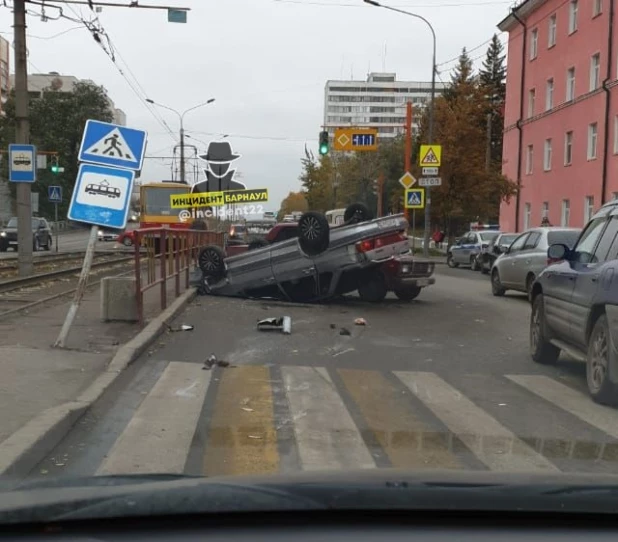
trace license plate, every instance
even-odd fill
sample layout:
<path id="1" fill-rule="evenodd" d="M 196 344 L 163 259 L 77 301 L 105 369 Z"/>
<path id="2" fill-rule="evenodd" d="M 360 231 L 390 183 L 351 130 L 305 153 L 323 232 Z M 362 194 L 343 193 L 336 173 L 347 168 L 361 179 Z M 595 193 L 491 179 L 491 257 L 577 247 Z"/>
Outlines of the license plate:
<path id="1" fill-rule="evenodd" d="M 397 219 L 389 219 L 391 220 L 387 220 L 379 222 L 378 223 L 378 227 L 381 228 L 389 228 L 398 226 L 399 222 Z"/>
<path id="2" fill-rule="evenodd" d="M 429 280 L 427 279 L 418 279 L 416 282 L 417 286 L 421 287 L 424 286 L 428 286 L 429 284 Z"/>

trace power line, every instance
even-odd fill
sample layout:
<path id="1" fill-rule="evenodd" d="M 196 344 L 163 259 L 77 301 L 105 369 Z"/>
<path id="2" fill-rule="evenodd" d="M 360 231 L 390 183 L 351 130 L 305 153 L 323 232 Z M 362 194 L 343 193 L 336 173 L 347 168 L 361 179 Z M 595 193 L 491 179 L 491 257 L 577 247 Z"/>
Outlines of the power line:
<path id="1" fill-rule="evenodd" d="M 450 7 L 463 7 L 482 6 L 501 5 L 512 4 L 512 0 L 489 0 L 491 1 L 477 2 L 479 1 L 456 3 L 415 4 L 395 5 L 390 7 L 403 8 L 427 8 Z M 313 0 L 273 0 L 274 2 L 279 3 L 306 5 L 325 7 L 341 7 L 360 8 L 367 7 L 357 3 L 352 4 L 348 3 L 318 2 Z"/>

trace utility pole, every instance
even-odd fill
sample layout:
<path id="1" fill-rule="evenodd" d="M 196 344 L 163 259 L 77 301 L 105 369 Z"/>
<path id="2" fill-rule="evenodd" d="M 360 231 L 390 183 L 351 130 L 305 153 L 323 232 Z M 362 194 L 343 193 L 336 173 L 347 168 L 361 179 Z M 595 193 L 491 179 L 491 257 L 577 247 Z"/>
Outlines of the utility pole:
<path id="1" fill-rule="evenodd" d="M 487 144 L 486 151 L 486 159 L 485 164 L 487 174 L 490 172 L 491 162 L 491 149 L 492 127 L 492 113 L 488 113 L 486 123 L 486 135 L 487 141 L 486 146 Z"/>
<path id="2" fill-rule="evenodd" d="M 412 123 L 413 115 L 412 104 L 409 100 L 406 105 L 406 114 L 405 137 L 405 148 L 404 165 L 405 173 L 410 173 L 411 167 L 412 141 Z M 404 211 L 406 220 L 410 223 L 409 210 L 405 206 L 405 200 L 404 203 Z M 405 199 L 405 192 L 404 194 L 404 201 Z"/>
<path id="3" fill-rule="evenodd" d="M 13 4 L 14 14 L 15 84 L 15 118 L 16 122 L 15 137 L 15 143 L 29 144 L 29 125 L 28 112 L 29 108 L 26 36 L 26 17 L 25 0 L 14 0 Z M 31 213 L 31 188 L 30 183 L 20 182 L 16 185 L 18 230 L 18 267 L 20 276 L 30 276 L 34 273 L 33 258 L 33 242 Z"/>

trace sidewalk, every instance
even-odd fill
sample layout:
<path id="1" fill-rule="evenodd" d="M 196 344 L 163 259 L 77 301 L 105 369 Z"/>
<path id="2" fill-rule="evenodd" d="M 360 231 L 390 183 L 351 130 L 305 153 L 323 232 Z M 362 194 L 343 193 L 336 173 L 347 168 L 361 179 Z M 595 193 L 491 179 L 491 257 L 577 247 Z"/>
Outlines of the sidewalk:
<path id="1" fill-rule="evenodd" d="M 19 313 L 11 320 L 0 320 L 0 443 L 37 415 L 48 409 L 73 400 L 104 371 L 118 349 L 141 331 L 138 323 L 118 322 L 102 322 L 100 318 L 100 288 L 99 284 L 88 289 L 84 296 L 66 344 L 67 349 L 56 349 L 52 347 L 57 338 L 67 313 L 72 297 L 36 307 L 28 313 Z M 144 294 L 144 311 L 146 323 L 161 312 L 158 286 Z M 174 280 L 169 280 L 168 285 L 168 307 L 175 301 Z"/>

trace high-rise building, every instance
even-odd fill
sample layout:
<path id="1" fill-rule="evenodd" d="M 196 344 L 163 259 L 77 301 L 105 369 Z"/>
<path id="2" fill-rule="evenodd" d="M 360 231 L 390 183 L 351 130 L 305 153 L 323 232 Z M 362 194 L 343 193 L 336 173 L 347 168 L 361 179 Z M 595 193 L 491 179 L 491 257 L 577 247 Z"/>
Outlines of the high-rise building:
<path id="1" fill-rule="evenodd" d="M 324 125 L 332 136 L 336 128 L 349 126 L 377 128 L 379 138 L 392 138 L 404 133 L 406 118 L 406 104 L 409 100 L 413 105 L 413 131 L 417 130 L 425 107 L 429 103 L 431 92 L 431 82 L 418 82 L 396 81 L 396 73 L 370 73 L 366 81 L 340 80 L 328 80 L 325 87 Z M 446 85 L 440 82 L 436 84 L 436 97 L 442 93 Z"/>
<path id="2" fill-rule="evenodd" d="M 557 226 L 582 227 L 603 203 L 618 196 L 618 79 L 616 45 L 618 38 L 617 14 L 610 1 L 590 0 L 522 0 L 498 26 L 509 35 L 503 153 L 503 174 L 518 183 L 520 193 L 501 205 L 500 225 L 503 230 L 517 232 L 540 225 L 544 219 Z"/>
<path id="3" fill-rule="evenodd" d="M 10 46 L 9 41 L 0 36 L 0 115 L 2 115 L 5 102 L 8 98 L 10 87 L 9 69 L 10 61 Z"/>
<path id="4" fill-rule="evenodd" d="M 74 76 L 70 75 L 61 75 L 57 72 L 50 72 L 46 74 L 28 74 L 28 88 L 31 99 L 42 97 L 43 93 L 50 90 L 60 92 L 72 92 L 76 84 L 80 82 L 89 83 L 95 85 L 97 84 L 91 80 L 81 80 Z M 113 123 L 121 125 L 126 125 L 126 114 L 122 110 L 117 108 L 112 100 L 107 96 L 108 103 L 113 114 Z M 14 75 L 10 75 L 10 87 L 13 88 L 14 84 Z"/>

